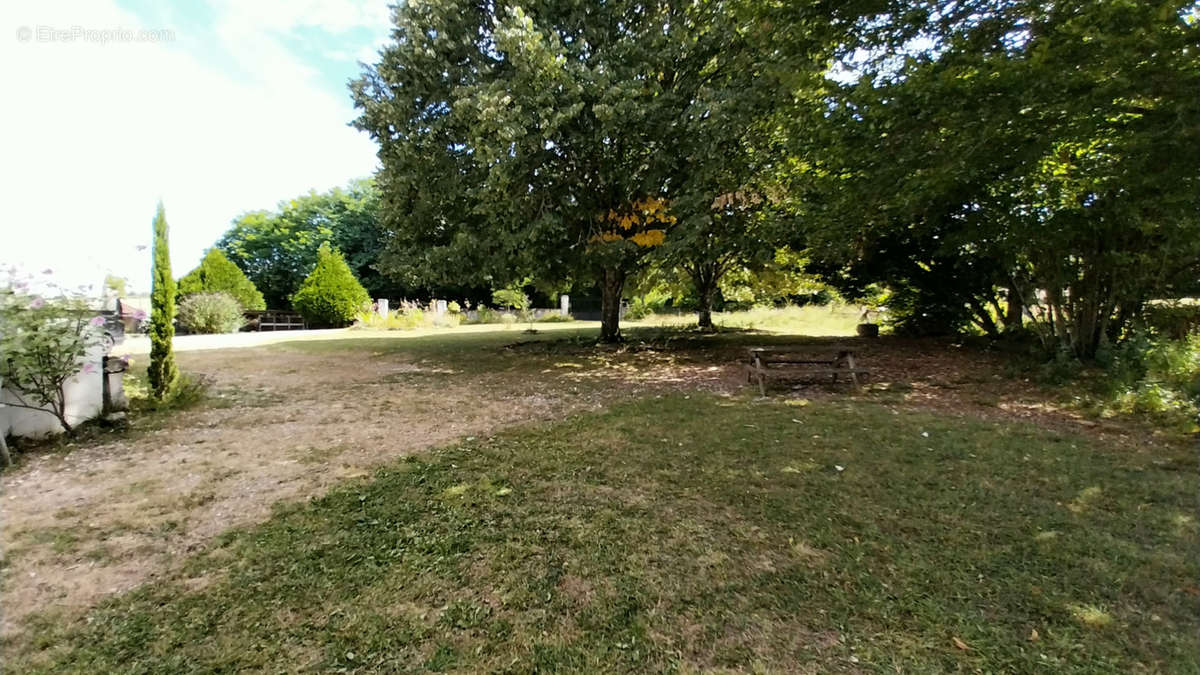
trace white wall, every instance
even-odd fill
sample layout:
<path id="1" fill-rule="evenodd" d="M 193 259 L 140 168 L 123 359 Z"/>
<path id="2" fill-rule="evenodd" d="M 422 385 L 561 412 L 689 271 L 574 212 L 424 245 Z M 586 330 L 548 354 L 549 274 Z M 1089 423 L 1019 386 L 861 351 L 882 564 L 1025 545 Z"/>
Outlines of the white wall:
<path id="1" fill-rule="evenodd" d="M 101 413 L 103 400 L 102 359 L 106 350 L 106 346 L 98 345 L 89 350 L 84 362 L 93 364 L 93 373 L 80 372 L 65 385 L 66 417 L 72 426 L 96 417 Z M 2 404 L 17 402 L 18 398 L 6 388 L 0 391 L 0 433 L 20 437 L 39 437 L 59 433 L 63 430 L 57 418 L 51 413 L 9 406 Z M 122 374 L 118 373 L 109 376 L 113 402 L 118 406 L 125 401 L 121 382 Z"/>

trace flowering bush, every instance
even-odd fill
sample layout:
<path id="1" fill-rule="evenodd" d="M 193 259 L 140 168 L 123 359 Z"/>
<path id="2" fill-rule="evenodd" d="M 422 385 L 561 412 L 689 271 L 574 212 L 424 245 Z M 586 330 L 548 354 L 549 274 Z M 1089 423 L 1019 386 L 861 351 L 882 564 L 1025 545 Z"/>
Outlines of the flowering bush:
<path id="1" fill-rule="evenodd" d="M 66 292 L 51 284 L 45 284 L 58 297 L 48 297 L 31 292 L 29 281 L 13 279 L 11 272 L 5 287 L 0 287 L 0 382 L 17 400 L 6 405 L 43 411 L 56 417 L 65 431 L 72 432 L 72 426 L 65 416 L 65 384 L 81 371 L 85 373 L 98 373 L 97 363 L 82 363 L 87 351 L 103 339 L 104 317 L 93 316 L 81 297 Z"/>

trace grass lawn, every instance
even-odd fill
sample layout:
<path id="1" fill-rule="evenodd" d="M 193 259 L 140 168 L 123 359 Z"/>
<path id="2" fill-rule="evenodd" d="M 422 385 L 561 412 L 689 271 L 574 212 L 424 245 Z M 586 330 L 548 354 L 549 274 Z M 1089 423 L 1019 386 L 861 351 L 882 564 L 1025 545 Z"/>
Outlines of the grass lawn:
<path id="1" fill-rule="evenodd" d="M 1200 566 L 1196 509 L 1197 461 L 1194 451 L 1110 446 L 1086 436 L 893 409 L 886 404 L 832 399 L 800 405 L 683 392 L 630 400 L 608 409 L 477 438 L 399 461 L 310 502 L 284 507 L 263 524 L 233 531 L 165 577 L 105 602 L 78 622 L 35 616 L 34 638 L 6 646 L 12 672 L 232 672 L 237 670 L 379 672 L 430 670 L 467 672 L 735 670 L 769 672 L 1197 672 L 1200 649 Z"/>

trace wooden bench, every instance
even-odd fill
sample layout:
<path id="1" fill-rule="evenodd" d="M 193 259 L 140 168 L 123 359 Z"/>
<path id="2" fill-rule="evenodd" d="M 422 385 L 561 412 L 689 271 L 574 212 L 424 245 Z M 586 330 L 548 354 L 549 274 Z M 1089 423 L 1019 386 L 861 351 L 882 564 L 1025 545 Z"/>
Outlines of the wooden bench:
<path id="1" fill-rule="evenodd" d="M 244 330 L 255 331 L 305 330 L 307 326 L 300 314 L 288 312 L 266 310 L 264 311 L 254 311 L 246 312 L 247 324 Z"/>
<path id="2" fill-rule="evenodd" d="M 766 396 L 766 381 L 770 379 L 787 380 L 807 379 L 813 376 L 831 376 L 831 383 L 838 383 L 840 376 L 848 377 L 855 387 L 859 387 L 859 376 L 869 374 L 868 370 L 857 367 L 853 350 L 839 348 L 832 358 L 818 359 L 813 357 L 815 349 L 810 347 L 759 347 L 748 349 L 749 361 L 746 366 L 748 381 L 757 381 L 762 396 Z"/>

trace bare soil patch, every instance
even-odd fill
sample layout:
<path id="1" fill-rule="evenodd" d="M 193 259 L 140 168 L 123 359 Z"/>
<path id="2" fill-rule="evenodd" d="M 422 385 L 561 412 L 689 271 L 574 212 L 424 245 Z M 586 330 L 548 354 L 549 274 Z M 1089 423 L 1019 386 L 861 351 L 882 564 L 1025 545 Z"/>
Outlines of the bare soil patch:
<path id="1" fill-rule="evenodd" d="M 562 387 L 513 382 L 483 373 L 475 376 L 410 361 L 401 355 L 373 355 L 356 352 L 315 355 L 264 349 L 183 352 L 179 356 L 182 370 L 211 378 L 211 398 L 198 408 L 178 413 L 165 427 L 119 441 L 59 454 L 40 455 L 1 478 L 5 564 L 3 633 L 19 630 L 24 616 L 33 611 L 76 611 L 154 578 L 227 529 L 266 519 L 276 503 L 321 494 L 329 485 L 368 476 L 377 465 L 464 436 L 485 434 L 502 426 L 557 416 L 599 404 L 601 397 Z"/>

